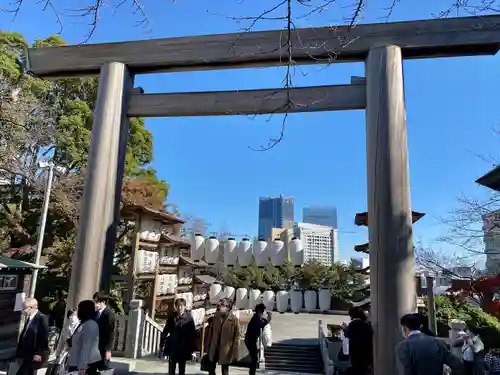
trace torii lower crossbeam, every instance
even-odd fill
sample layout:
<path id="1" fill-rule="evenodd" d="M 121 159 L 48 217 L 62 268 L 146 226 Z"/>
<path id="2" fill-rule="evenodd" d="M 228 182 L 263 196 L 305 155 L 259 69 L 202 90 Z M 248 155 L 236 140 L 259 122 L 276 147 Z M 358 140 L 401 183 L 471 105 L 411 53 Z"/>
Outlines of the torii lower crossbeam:
<path id="1" fill-rule="evenodd" d="M 254 114 L 366 108 L 368 199 L 371 295 L 375 350 L 374 375 L 397 374 L 393 348 L 402 338 L 399 328 L 399 319 L 404 313 L 415 312 L 414 263 L 402 63 L 403 58 L 426 58 L 496 54 L 500 45 L 500 16 L 486 16 L 361 25 L 351 29 L 343 26 L 294 30 L 292 34 L 292 56 L 294 63 L 303 64 L 366 61 L 366 81 L 354 85 L 307 88 L 207 93 L 134 94 L 130 96 L 131 75 L 154 72 L 280 66 L 288 52 L 282 30 L 240 34 L 231 34 L 77 46 L 29 49 L 25 60 L 28 70 L 41 77 L 100 75 L 99 93 L 96 104 L 87 172 L 68 302 L 68 307 L 75 307 L 78 301 L 90 298 L 97 287 L 104 244 L 108 238 L 105 259 L 112 260 L 114 247 L 110 239 L 114 237 L 118 218 L 116 214 L 125 155 L 127 116 L 180 116 Z"/>

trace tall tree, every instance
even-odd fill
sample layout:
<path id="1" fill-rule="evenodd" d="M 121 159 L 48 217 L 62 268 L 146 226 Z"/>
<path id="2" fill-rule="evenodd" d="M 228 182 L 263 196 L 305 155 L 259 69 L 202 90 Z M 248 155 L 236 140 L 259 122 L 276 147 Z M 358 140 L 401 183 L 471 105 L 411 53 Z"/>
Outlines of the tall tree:
<path id="1" fill-rule="evenodd" d="M 0 232 L 2 249 L 11 248 L 33 248 L 36 242 L 38 221 L 40 217 L 46 175 L 38 167 L 39 160 L 47 160 L 65 168 L 63 174 L 58 174 L 54 181 L 43 248 L 49 249 L 46 260 L 52 267 L 45 275 L 48 286 L 67 285 L 71 256 L 74 246 L 79 207 L 82 191 L 93 120 L 93 107 L 97 92 L 98 79 L 92 78 L 72 78 L 53 81 L 45 81 L 23 74 L 17 60 L 28 44 L 20 34 L 0 31 L 0 129 L 0 206 Z M 131 123 L 126 158 L 125 202 L 129 204 L 140 204 L 163 210 L 168 193 L 168 183 L 157 178 L 155 170 L 149 167 L 153 159 L 152 133 L 146 129 L 142 119 L 131 119 Z M 64 39 L 55 36 L 35 41 L 33 47 L 64 45 Z M 123 239 L 123 233 L 131 229 L 124 223 L 120 227 L 119 239 Z"/>

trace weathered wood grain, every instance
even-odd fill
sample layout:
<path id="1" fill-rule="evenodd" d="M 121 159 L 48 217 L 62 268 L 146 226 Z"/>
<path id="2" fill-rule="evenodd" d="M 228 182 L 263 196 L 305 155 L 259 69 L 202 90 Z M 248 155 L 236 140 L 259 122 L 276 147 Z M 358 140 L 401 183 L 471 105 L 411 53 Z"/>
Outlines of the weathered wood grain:
<path id="1" fill-rule="evenodd" d="M 124 62 L 132 73 L 147 73 L 161 71 L 172 71 L 275 66 L 283 63 L 283 56 L 287 56 L 286 33 L 283 29 L 239 34 L 226 34 L 160 39 L 114 43 L 95 44 L 29 49 L 27 59 L 27 68 L 39 77 L 98 74 L 101 66 L 107 62 Z M 500 40 L 500 15 L 493 16 L 452 18 L 390 23 L 362 24 L 350 29 L 344 26 L 298 29 L 293 32 L 292 41 L 293 59 L 297 64 L 363 61 L 372 46 L 394 44 L 402 48 L 404 58 L 419 58 L 493 54 L 498 51 Z"/>
<path id="2" fill-rule="evenodd" d="M 367 155 L 367 178 L 369 229 L 371 305 L 370 313 L 374 326 L 374 375 L 383 375 L 397 373 L 394 351 L 396 346 L 402 339 L 399 322 L 402 316 L 416 311 L 416 301 L 414 277 L 415 273 L 412 231 L 412 213 L 411 209 L 405 103 L 404 98 L 402 56 L 401 48 L 395 46 L 384 46 L 371 49 L 366 64 L 367 92 L 366 123 Z"/>
<path id="3" fill-rule="evenodd" d="M 158 94 L 135 94 L 130 97 L 128 113 L 128 117 L 158 117 L 193 116 L 246 115 L 323 111 L 364 109 L 366 104 L 366 86 L 361 84 L 354 85 L 342 85 L 296 88 L 288 90 L 283 88 L 273 89 L 237 91 L 201 92 Z"/>

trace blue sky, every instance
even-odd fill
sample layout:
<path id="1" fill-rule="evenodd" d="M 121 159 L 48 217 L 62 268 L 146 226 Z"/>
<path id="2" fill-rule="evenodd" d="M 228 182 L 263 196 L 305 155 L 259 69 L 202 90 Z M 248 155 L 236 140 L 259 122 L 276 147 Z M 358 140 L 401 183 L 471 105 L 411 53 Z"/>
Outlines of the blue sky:
<path id="1" fill-rule="evenodd" d="M 154 135 L 155 159 L 153 165 L 162 177 L 172 185 L 169 201 L 177 204 L 181 211 L 205 218 L 212 223 L 208 231 L 228 230 L 235 234 L 255 234 L 257 230 L 258 197 L 282 194 L 295 197 L 296 219 L 300 220 L 303 205 L 337 205 L 339 213 L 341 258 L 353 255 L 353 245 L 367 241 L 367 229 L 354 227 L 354 213 L 366 210 L 365 120 L 363 111 L 349 111 L 289 115 L 284 141 L 269 152 L 253 152 L 247 146 L 258 147 L 279 132 L 281 117 L 259 117 L 252 120 L 245 117 L 218 117 L 151 119 L 145 122 Z M 491 129 L 498 125 L 498 88 L 500 84 L 500 56 L 409 61 L 404 65 L 411 181 L 413 209 L 429 214 L 414 227 L 415 238 L 435 247 L 452 252 L 456 250 L 435 240 L 449 229 L 439 222 L 442 217 L 459 206 L 457 198 L 462 195 L 481 198 L 487 192 L 474 184 L 474 180 L 490 169 L 492 164 L 480 159 L 477 154 L 494 154 L 498 148 L 498 138 Z M 117 12 L 106 9 L 91 42 L 105 42 L 238 31 L 247 24 L 227 17 L 259 14 L 268 0 L 221 0 L 211 2 L 200 0 L 179 0 L 175 2 L 152 0 L 144 2 L 149 18 L 149 27 L 134 27 L 138 20 L 126 6 Z M 175 92 L 280 87 L 284 74 L 283 69 L 270 68 L 161 74 L 138 77 L 137 84 L 149 92 Z M 37 2 L 26 0 L 25 8 L 12 25 L 8 15 L 0 15 L 0 28 L 22 32 L 29 41 L 60 31 L 54 16 L 50 11 L 43 12 Z M 340 64 L 328 66 L 310 66 L 299 69 L 292 80 L 296 86 L 348 83 L 352 75 L 363 75 L 363 64 Z M 392 17 L 392 21 L 428 18 L 451 3 L 451 0 L 401 0 Z M 352 2 L 346 1 L 319 14 L 296 22 L 300 27 L 342 24 L 351 11 L 348 6 Z M 89 20 L 65 16 L 62 36 L 70 43 L 78 43 L 85 39 Z M 385 13 L 384 9 L 391 1 L 373 0 L 365 12 L 363 22 L 378 22 Z M 284 27 L 281 22 L 260 22 L 255 29 L 271 29 Z"/>

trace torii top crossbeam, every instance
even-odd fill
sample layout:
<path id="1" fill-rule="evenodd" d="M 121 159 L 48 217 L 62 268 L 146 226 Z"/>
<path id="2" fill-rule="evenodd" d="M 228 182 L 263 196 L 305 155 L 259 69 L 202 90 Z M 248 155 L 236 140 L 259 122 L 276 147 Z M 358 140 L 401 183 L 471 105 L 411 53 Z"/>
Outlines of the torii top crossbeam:
<path id="1" fill-rule="evenodd" d="M 283 63 L 283 56 L 288 56 L 285 30 L 269 31 L 159 39 L 113 43 L 93 44 L 29 49 L 26 58 L 27 70 L 40 77 L 49 77 L 97 75 L 102 65 L 108 62 L 121 62 L 126 64 L 131 73 L 151 73 L 155 72 L 276 66 Z M 404 58 L 408 59 L 496 54 L 500 47 L 500 15 L 424 20 L 391 23 L 361 24 L 351 29 L 345 26 L 298 29 L 292 32 L 292 52 L 294 62 L 298 64 L 364 61 L 371 47 L 390 44 L 400 46 Z"/>

